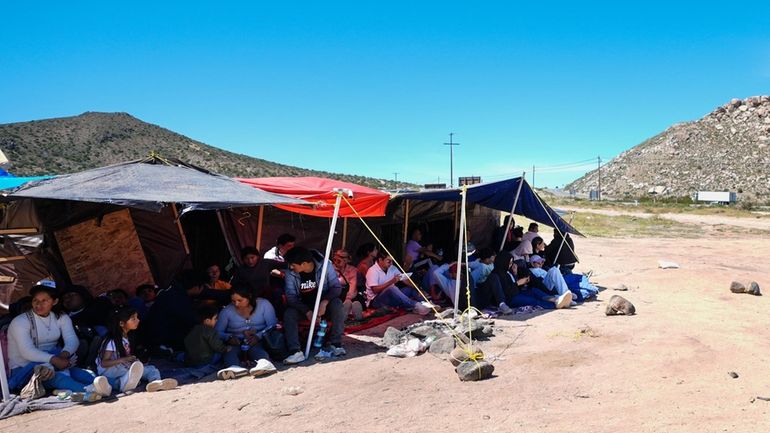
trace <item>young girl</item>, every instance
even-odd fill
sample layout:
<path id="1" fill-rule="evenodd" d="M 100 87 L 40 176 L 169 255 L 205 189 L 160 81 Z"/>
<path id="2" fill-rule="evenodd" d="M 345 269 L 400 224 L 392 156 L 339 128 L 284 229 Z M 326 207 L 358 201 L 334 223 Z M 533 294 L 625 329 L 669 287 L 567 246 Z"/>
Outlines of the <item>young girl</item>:
<path id="1" fill-rule="evenodd" d="M 97 358 L 97 372 L 110 380 L 112 386 L 123 392 L 134 390 L 142 379 L 149 382 L 146 387 L 146 391 L 150 392 L 173 389 L 177 386 L 177 381 L 173 379 L 161 379 L 158 369 L 151 365 L 143 365 L 132 353 L 131 346 L 132 332 L 138 328 L 139 322 L 137 310 L 129 306 L 118 308 L 109 318 L 108 331 Z"/>

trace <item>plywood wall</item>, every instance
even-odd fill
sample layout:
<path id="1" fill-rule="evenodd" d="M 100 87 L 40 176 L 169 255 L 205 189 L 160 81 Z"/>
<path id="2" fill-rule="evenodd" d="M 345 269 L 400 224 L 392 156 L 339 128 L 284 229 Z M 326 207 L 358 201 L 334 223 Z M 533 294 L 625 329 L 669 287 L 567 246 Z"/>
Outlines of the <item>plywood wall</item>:
<path id="1" fill-rule="evenodd" d="M 117 288 L 125 289 L 130 295 L 134 294 L 135 288 L 142 284 L 155 284 L 129 212 L 126 209 L 105 215 L 102 219 L 92 219 L 56 232 L 55 233 L 59 248 L 73 284 L 84 285 L 95 295 Z"/>

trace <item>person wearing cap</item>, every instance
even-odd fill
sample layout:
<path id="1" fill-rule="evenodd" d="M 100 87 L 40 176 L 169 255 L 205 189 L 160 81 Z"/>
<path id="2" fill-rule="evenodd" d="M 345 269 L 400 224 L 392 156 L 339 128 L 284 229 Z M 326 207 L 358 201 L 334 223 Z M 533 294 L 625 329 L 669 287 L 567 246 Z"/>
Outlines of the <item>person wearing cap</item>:
<path id="1" fill-rule="evenodd" d="M 532 255 L 530 258 L 530 268 L 529 270 L 533 277 L 537 278 L 550 293 L 560 296 L 571 291 L 565 280 L 558 267 L 553 267 L 546 271 L 542 268 L 545 262 L 544 258 L 538 255 Z M 570 305 L 576 305 L 576 301 L 572 301 Z M 582 298 L 578 293 L 578 298 Z"/>

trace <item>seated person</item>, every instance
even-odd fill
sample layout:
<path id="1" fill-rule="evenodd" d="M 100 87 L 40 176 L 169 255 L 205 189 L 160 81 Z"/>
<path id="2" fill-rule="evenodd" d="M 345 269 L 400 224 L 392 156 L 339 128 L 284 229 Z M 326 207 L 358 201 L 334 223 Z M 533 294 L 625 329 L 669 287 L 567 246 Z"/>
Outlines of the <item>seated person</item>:
<path id="1" fill-rule="evenodd" d="M 208 277 L 208 280 L 206 284 L 206 288 L 213 290 L 227 291 L 231 289 L 231 284 L 227 282 L 220 279 L 221 275 L 221 269 L 218 264 L 214 263 L 209 265 L 206 269 L 206 273 Z"/>
<path id="2" fill-rule="evenodd" d="M 229 367 L 217 373 L 220 379 L 230 379 L 237 376 L 240 368 L 240 357 L 243 353 L 249 361 L 253 361 L 255 365 L 249 372 L 252 376 L 269 374 L 276 371 L 275 367 L 269 360 L 269 356 L 262 340 L 264 333 L 277 325 L 277 319 L 274 310 L 270 302 L 262 298 L 256 298 L 250 288 L 243 286 L 234 286 L 231 296 L 232 302 L 222 310 L 216 323 L 215 329 L 221 339 L 233 348 L 223 354 L 224 364 Z"/>
<path id="3" fill-rule="evenodd" d="M 553 294 L 561 295 L 570 291 L 570 290 L 564 278 L 558 268 L 555 267 L 551 268 L 547 271 L 542 268 L 545 261 L 540 255 L 532 255 L 530 258 L 530 272 L 533 277 L 539 279 L 539 280 L 547 291 Z"/>
<path id="4" fill-rule="evenodd" d="M 199 322 L 184 339 L 185 351 L 185 362 L 188 366 L 195 367 L 203 367 L 208 365 L 217 366 L 222 360 L 223 353 L 233 350 L 233 346 L 226 345 L 215 328 L 218 320 L 219 308 L 213 305 L 205 304 L 197 308 L 197 317 Z"/>
<path id="5" fill-rule="evenodd" d="M 340 299 L 342 299 L 345 312 L 345 317 L 349 317 L 351 313 L 356 320 L 361 320 L 363 316 L 362 312 L 365 304 L 365 288 L 363 293 L 359 292 L 359 287 L 364 286 L 358 284 L 359 277 L 357 269 L 350 265 L 350 254 L 342 248 L 335 252 L 332 260 L 336 272 L 340 281 L 341 287 Z"/>
<path id="6" fill-rule="evenodd" d="M 379 252 L 376 262 L 369 269 L 366 275 L 367 299 L 368 305 L 374 308 L 388 307 L 401 308 L 415 312 L 421 315 L 426 315 L 431 311 L 428 307 L 420 302 L 413 299 L 409 296 L 419 296 L 409 280 L 404 281 L 402 275 L 395 266 L 392 266 L 392 259 L 386 252 Z M 396 286 L 399 281 L 403 281 L 407 286 L 402 289 Z"/>
<path id="7" fill-rule="evenodd" d="M 435 278 L 445 295 L 449 298 L 453 306 L 456 306 L 463 311 L 467 306 L 467 299 L 465 290 L 468 288 L 465 279 L 465 266 L 460 267 L 460 289 L 461 299 L 455 301 L 455 296 L 458 270 L 458 266 L 456 262 L 449 264 L 444 264 L 436 268 L 433 272 Z"/>
<path id="8" fill-rule="evenodd" d="M 541 237 L 538 236 L 531 240 L 532 248 L 532 254 L 536 255 L 540 255 L 542 257 L 546 248 L 546 245 L 544 241 Z"/>
<path id="9" fill-rule="evenodd" d="M 144 284 L 137 287 L 135 291 L 136 297 L 140 299 L 144 304 L 145 310 L 149 311 L 157 296 L 157 285 L 151 284 Z M 144 316 L 140 315 L 140 319 L 144 319 Z"/>
<path id="10" fill-rule="evenodd" d="M 144 301 L 140 298 L 135 296 L 131 297 L 125 290 L 119 288 L 108 291 L 106 294 L 107 299 L 109 299 L 114 309 L 118 309 L 122 307 L 129 306 L 137 310 L 139 316 L 138 317 L 142 319 L 146 317 L 148 309 Z"/>
<path id="11" fill-rule="evenodd" d="M 419 260 L 421 256 L 431 258 L 437 261 L 442 261 L 441 257 L 433 252 L 431 248 L 427 248 L 421 244 L 422 238 L 422 230 L 416 227 L 412 230 L 410 239 L 405 246 L 404 263 L 404 269 L 410 270 L 413 264 Z"/>
<path id="12" fill-rule="evenodd" d="M 62 293 L 62 309 L 70 318 L 79 341 L 78 352 L 77 350 L 78 366 L 85 368 L 92 368 L 98 352 L 102 337 L 107 333 L 107 319 L 112 309 L 110 301 L 105 297 L 98 297 L 94 299 L 90 292 L 83 286 L 74 285 L 66 288 Z"/>
<path id="13" fill-rule="evenodd" d="M 284 313 L 284 330 L 289 355 L 283 362 L 287 364 L 296 364 L 304 361 L 305 357 L 300 345 L 298 324 L 300 320 L 307 319 L 311 321 L 321 279 L 322 263 L 314 259 L 310 251 L 302 247 L 296 247 L 287 252 L 286 261 L 290 269 L 285 278 L 285 285 L 286 307 Z M 325 317 L 332 322 L 330 331 L 328 335 L 328 345 L 324 346 L 324 352 L 330 353 L 334 356 L 342 356 L 346 354 L 342 344 L 342 337 L 344 329 L 345 314 L 340 296 L 341 289 L 339 279 L 332 265 L 327 266 L 327 272 L 317 313 L 319 318 Z"/>
<path id="14" fill-rule="evenodd" d="M 256 297 L 267 299 L 271 302 L 278 316 L 282 317 L 283 302 L 282 295 L 283 283 L 282 274 L 280 270 L 285 268 L 285 263 L 270 259 L 261 260 L 259 251 L 253 247 L 244 247 L 241 252 L 241 259 L 242 263 L 234 272 L 231 281 L 232 286 L 245 286 L 251 288 Z"/>
<path id="15" fill-rule="evenodd" d="M 376 261 L 377 256 L 379 252 L 378 248 L 374 244 L 370 242 L 369 243 L 365 243 L 359 246 L 356 253 L 357 259 L 358 259 L 356 267 L 361 275 L 364 276 L 367 274 L 368 270 Z"/>
<path id="16" fill-rule="evenodd" d="M 487 280 L 486 288 L 498 304 L 498 308 L 502 314 L 510 314 L 512 306 L 516 307 L 523 306 L 539 306 L 547 309 L 562 308 L 569 306 L 572 299 L 571 292 L 555 297 L 543 292 L 536 288 L 528 288 L 529 276 L 518 276 L 518 268 L 509 252 L 501 252 L 496 256 L 494 268 Z"/>
<path id="17" fill-rule="evenodd" d="M 159 294 L 149 311 L 141 329 L 144 340 L 151 348 L 165 351 L 169 349 L 178 350 L 183 350 L 183 339 L 198 322 L 195 312 L 194 299 L 202 292 L 206 279 L 201 273 L 191 270 L 185 270 L 180 273 L 172 283 L 170 287 Z"/>
<path id="18" fill-rule="evenodd" d="M 266 251 L 264 255 L 264 259 L 277 261 L 282 263 L 285 262 L 284 254 L 294 247 L 296 242 L 296 238 L 292 235 L 287 233 L 284 233 L 279 236 L 276 241 L 276 245 L 267 251 Z"/>
<path id="19" fill-rule="evenodd" d="M 551 242 L 546 248 L 545 253 L 545 258 L 546 260 L 545 267 L 549 267 L 559 265 L 562 272 L 569 271 L 574 268 L 575 264 L 578 260 L 575 254 L 575 249 L 574 242 L 568 232 L 563 238 L 559 229 L 555 228 L 553 240 Z"/>
<path id="20" fill-rule="evenodd" d="M 8 356 L 10 371 L 8 385 L 11 390 L 19 390 L 31 380 L 37 381 L 36 385 L 42 385 L 46 390 L 63 389 L 98 396 L 110 396 L 112 389 L 108 380 L 102 376 L 96 377 L 89 371 L 76 367 L 77 360 L 75 355 L 79 342 L 69 316 L 58 312 L 58 291 L 54 288 L 42 285 L 36 285 L 29 291 L 32 298 L 32 309 L 12 320 L 8 330 Z M 61 339 L 63 346 L 58 346 Z M 32 398 L 41 397 L 33 394 Z"/>
<path id="21" fill-rule="evenodd" d="M 524 242 L 531 242 L 534 238 L 539 236 L 538 232 L 539 230 L 539 225 L 533 222 L 529 224 L 527 232 L 523 234 L 521 241 Z"/>
<path id="22" fill-rule="evenodd" d="M 478 286 L 485 283 L 488 276 L 494 268 L 494 262 L 496 255 L 491 248 L 486 247 L 480 249 L 476 260 L 469 262 L 470 272 L 475 285 Z"/>

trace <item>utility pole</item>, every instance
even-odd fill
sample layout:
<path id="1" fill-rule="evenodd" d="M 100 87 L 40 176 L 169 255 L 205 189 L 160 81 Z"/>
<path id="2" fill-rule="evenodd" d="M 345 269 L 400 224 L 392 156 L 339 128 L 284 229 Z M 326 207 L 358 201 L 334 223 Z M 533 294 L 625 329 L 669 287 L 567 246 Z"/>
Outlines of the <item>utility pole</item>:
<path id="1" fill-rule="evenodd" d="M 601 195 L 602 197 L 601 190 L 601 170 L 600 172 L 601 164 L 601 157 L 597 155 L 597 165 L 598 181 L 597 196 L 597 200 L 601 201 Z"/>
<path id="2" fill-rule="evenodd" d="M 532 188 L 536 187 L 535 186 L 535 165 L 533 165 L 532 170 Z"/>
<path id="3" fill-rule="evenodd" d="M 395 177 L 394 183 L 396 184 L 397 187 L 398 183 L 398 172 L 395 172 L 393 173 Z"/>
<path id="4" fill-rule="evenodd" d="M 453 137 L 454 133 L 449 133 L 450 138 L 450 142 L 448 143 L 444 143 L 442 144 L 450 146 L 450 188 L 453 188 L 453 146 L 457 146 L 461 143 L 453 142 Z"/>

